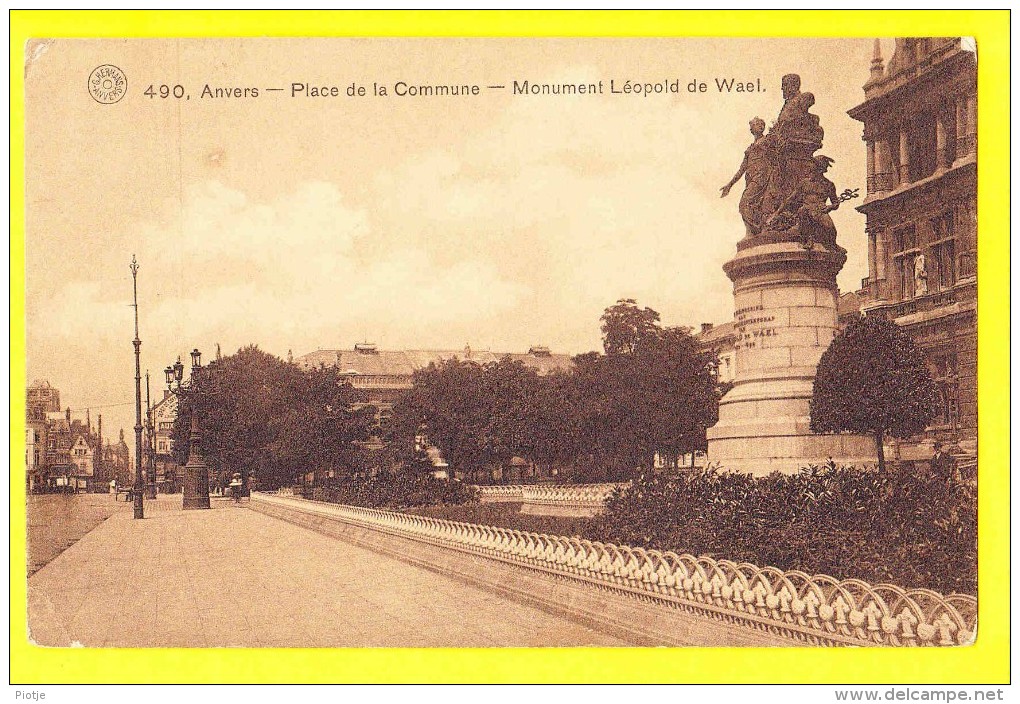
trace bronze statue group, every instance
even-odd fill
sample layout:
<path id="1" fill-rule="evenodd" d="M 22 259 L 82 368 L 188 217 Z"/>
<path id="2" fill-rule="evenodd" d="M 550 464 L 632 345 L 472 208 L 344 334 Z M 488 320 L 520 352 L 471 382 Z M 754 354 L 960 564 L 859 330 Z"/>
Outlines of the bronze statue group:
<path id="1" fill-rule="evenodd" d="M 858 188 L 838 194 L 835 185 L 824 175 L 834 160 L 827 156 L 814 154 L 822 145 L 824 131 L 819 124 L 819 118 L 809 112 L 815 101 L 813 94 L 800 92 L 800 77 L 794 73 L 782 77 L 783 108 L 769 131 L 765 133 L 765 123 L 759 116 L 751 120 L 750 127 L 754 140 L 746 150 L 739 170 L 721 190 L 722 197 L 726 197 L 734 184 L 744 175 L 746 184 L 738 206 L 749 238 L 768 236 L 779 239 L 796 238 L 808 250 L 817 243 L 836 250 L 836 230 L 829 213 L 837 209 L 840 203 L 858 197 Z"/>

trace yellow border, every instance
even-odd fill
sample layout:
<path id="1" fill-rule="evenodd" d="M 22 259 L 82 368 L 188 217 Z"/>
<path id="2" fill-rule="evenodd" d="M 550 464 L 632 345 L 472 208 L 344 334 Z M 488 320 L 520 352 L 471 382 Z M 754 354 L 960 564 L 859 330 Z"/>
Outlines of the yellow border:
<path id="1" fill-rule="evenodd" d="M 11 240 L 10 263 L 11 337 L 11 529 L 11 683 L 155 682 L 546 682 L 1003 683 L 1009 681 L 1009 314 L 1009 11 L 880 11 L 514 12 L 500 11 L 444 12 L 402 11 L 313 12 L 293 11 L 12 11 L 11 16 Z M 980 467 L 979 630 L 976 646 L 956 649 L 633 649 L 402 650 L 398 649 L 157 650 L 45 649 L 28 645 L 25 635 L 25 490 L 23 477 L 25 377 L 24 200 L 24 44 L 31 37 L 420 36 L 873 36 L 878 30 L 885 36 L 975 36 L 979 50 L 979 367 Z"/>

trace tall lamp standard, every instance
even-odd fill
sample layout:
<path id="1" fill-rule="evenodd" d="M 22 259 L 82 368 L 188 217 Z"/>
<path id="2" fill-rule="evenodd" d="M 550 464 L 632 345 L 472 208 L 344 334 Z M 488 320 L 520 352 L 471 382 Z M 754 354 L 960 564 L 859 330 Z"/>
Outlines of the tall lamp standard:
<path id="1" fill-rule="evenodd" d="M 197 404 L 193 403 L 191 410 L 188 460 L 184 468 L 183 509 L 210 509 L 208 469 L 201 455 L 200 448 L 201 435 L 199 428 Z M 192 368 L 190 382 L 183 382 L 183 373 L 184 367 L 179 358 L 175 364 L 168 366 L 165 370 L 167 384 L 170 391 L 178 395 L 178 410 L 180 410 L 180 393 L 183 387 L 197 393 L 197 380 L 202 370 L 201 363 L 201 354 L 196 347 L 191 353 Z"/>
<path id="2" fill-rule="evenodd" d="M 151 405 L 150 400 L 149 371 L 147 370 L 145 375 L 146 397 L 146 419 L 145 423 L 146 437 L 147 480 L 146 494 L 146 498 L 151 499 L 157 499 L 156 471 L 154 445 L 154 431 Z"/>
<path id="3" fill-rule="evenodd" d="M 134 254 L 130 266 L 133 279 L 133 299 L 135 336 L 133 341 L 135 358 L 136 423 L 134 427 L 135 433 L 135 477 L 133 494 L 134 502 L 134 519 L 144 519 L 144 514 L 143 492 L 144 488 L 142 457 L 141 386 L 140 363 L 140 352 L 141 342 L 139 338 L 137 293 L 137 273 L 139 266 Z"/>

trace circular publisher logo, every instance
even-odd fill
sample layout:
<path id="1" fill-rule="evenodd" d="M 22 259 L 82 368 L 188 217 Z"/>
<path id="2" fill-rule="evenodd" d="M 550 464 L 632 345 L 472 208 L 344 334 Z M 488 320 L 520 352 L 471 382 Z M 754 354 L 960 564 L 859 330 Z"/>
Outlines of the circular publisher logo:
<path id="1" fill-rule="evenodd" d="M 102 104 L 112 104 L 121 100 L 126 92 L 127 80 L 123 70 L 113 65 L 106 64 L 99 66 L 93 70 L 89 77 L 88 86 L 89 92 L 93 99 Z"/>

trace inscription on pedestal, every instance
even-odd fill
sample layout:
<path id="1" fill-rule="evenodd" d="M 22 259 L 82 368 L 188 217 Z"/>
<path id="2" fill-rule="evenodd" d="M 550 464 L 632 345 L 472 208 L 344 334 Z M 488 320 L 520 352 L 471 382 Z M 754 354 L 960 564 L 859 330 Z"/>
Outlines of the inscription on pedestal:
<path id="1" fill-rule="evenodd" d="M 771 326 L 775 323 L 775 316 L 766 313 L 763 305 L 755 305 L 746 307 L 735 311 L 735 325 L 737 333 L 737 339 L 734 346 L 735 350 L 744 349 L 753 349 L 757 347 L 760 339 L 774 337 L 778 334 L 777 328 Z"/>

